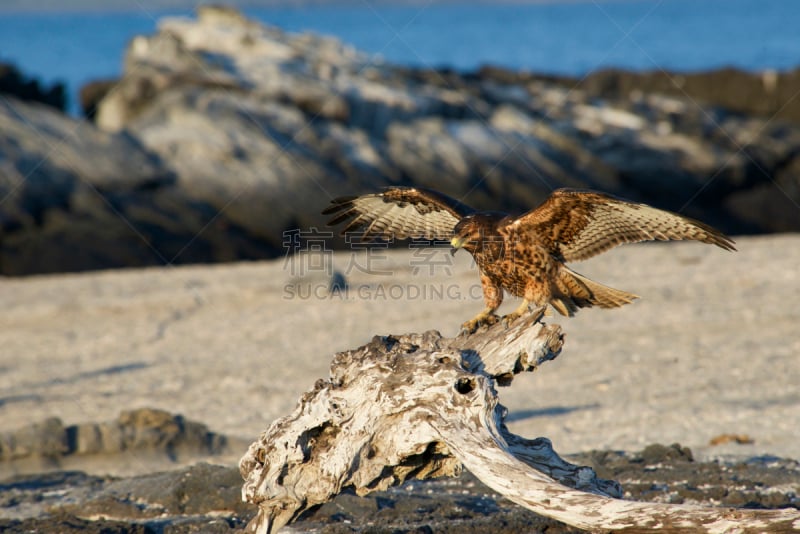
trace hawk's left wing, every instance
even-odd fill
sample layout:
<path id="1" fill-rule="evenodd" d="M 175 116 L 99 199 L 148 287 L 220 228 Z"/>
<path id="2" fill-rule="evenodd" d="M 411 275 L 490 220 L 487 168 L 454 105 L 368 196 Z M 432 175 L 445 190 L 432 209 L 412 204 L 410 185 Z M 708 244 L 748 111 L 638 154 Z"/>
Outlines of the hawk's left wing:
<path id="1" fill-rule="evenodd" d="M 449 240 L 452 236 L 454 227 L 459 220 L 475 210 L 442 193 L 419 187 L 389 187 L 380 193 L 368 194 L 356 197 L 345 197 L 334 199 L 331 206 L 324 210 L 322 214 L 336 214 L 327 224 L 333 226 L 344 222 L 348 223 L 341 234 L 363 229 L 363 238 L 368 239 L 380 238 L 387 239 L 424 238 L 431 240 Z"/>
<path id="2" fill-rule="evenodd" d="M 652 240 L 693 240 L 716 245 L 727 250 L 735 250 L 733 240 L 708 225 L 686 217 L 639 203 L 632 202 L 597 192 L 568 189 L 560 189 L 553 192 L 545 202 L 535 209 L 509 222 L 507 226 L 512 231 L 533 233 L 539 242 L 553 254 L 561 257 L 566 261 L 584 260 L 621 244 Z"/>

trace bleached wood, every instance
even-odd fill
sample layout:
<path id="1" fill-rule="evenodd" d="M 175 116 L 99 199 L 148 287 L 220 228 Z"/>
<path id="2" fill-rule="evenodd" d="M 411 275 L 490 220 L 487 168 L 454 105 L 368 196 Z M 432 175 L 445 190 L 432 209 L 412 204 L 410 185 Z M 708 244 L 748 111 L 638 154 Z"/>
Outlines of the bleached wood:
<path id="1" fill-rule="evenodd" d="M 673 528 L 712 532 L 787 530 L 800 527 L 800 513 L 796 510 L 743 510 L 621 501 L 622 490 L 617 482 L 598 479 L 591 468 L 572 465 L 555 454 L 548 439 L 527 440 L 509 433 L 503 422 L 506 411 L 498 402 L 496 387 L 499 378 L 508 384 L 516 373 L 532 370 L 558 356 L 564 339 L 558 326 L 540 324 L 533 314 L 505 328 L 501 323 L 469 335 L 447 340 L 434 331 L 421 334 L 375 337 L 368 345 L 334 355 L 328 380 L 318 380 L 312 389 L 303 395 L 293 413 L 274 422 L 248 450 L 239 463 L 244 480 L 243 499 L 260 507 L 247 530 L 264 534 L 276 531 L 311 507 L 328 501 L 349 486 L 360 496 L 414 478 L 421 479 L 460 474 L 463 465 L 489 486 L 513 501 L 540 514 L 579 527 L 595 530 Z"/>
<path id="2" fill-rule="evenodd" d="M 461 335 L 447 342 L 446 346 L 461 350 L 465 368 L 475 373 L 482 374 L 498 379 L 499 385 L 509 385 L 514 375 L 522 372 L 533 371 L 543 363 L 557 357 L 563 344 L 563 336 L 560 326 L 536 322 L 542 315 L 534 314 L 514 322 L 507 329 L 496 326 L 490 329 L 485 327 L 472 335 Z"/>

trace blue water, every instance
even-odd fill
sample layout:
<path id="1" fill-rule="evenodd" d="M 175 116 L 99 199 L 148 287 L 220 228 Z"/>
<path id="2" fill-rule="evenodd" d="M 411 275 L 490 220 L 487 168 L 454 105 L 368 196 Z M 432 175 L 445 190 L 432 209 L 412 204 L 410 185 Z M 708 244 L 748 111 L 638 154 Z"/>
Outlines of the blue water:
<path id="1" fill-rule="evenodd" d="M 661 69 L 691 71 L 732 65 L 749 70 L 786 69 L 800 65 L 800 0 L 644 0 L 640 1 L 557 2 L 531 5 L 497 4 L 372 6 L 364 2 L 345 6 L 245 9 L 246 15 L 290 31 L 310 31 L 334 35 L 357 48 L 396 63 L 432 67 L 448 66 L 467 71 L 488 63 L 532 71 L 580 76 L 597 69 L 611 66 L 640 70 Z M 16 62 L 25 72 L 48 81 L 65 80 L 73 99 L 81 85 L 89 80 L 120 75 L 125 46 L 134 35 L 154 33 L 158 17 L 166 15 L 192 15 L 190 11 L 153 12 L 143 10 L 127 12 L 0 14 L 0 60 Z"/>

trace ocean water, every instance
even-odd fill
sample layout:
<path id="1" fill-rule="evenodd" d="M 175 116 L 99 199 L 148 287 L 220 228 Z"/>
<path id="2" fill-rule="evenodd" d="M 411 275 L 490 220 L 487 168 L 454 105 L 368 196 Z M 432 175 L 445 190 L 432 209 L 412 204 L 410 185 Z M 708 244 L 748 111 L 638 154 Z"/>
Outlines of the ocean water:
<path id="1" fill-rule="evenodd" d="M 536 3 L 446 4 L 418 2 L 411 5 L 375 6 L 365 1 L 340 6 L 245 9 L 246 15 L 293 32 L 308 31 L 333 35 L 361 50 L 399 64 L 471 70 L 487 63 L 538 72 L 579 76 L 608 66 L 640 70 L 662 69 L 688 71 L 734 66 L 749 70 L 788 69 L 800 65 L 800 0 L 646 0 L 610 1 L 598 0 Z M 192 16 L 191 10 L 148 11 L 146 0 L 142 0 L 140 10 L 96 12 L 0 13 L 0 61 L 13 61 L 27 73 L 49 81 L 60 80 L 67 83 L 73 112 L 77 111 L 76 98 L 78 88 L 89 80 L 120 76 L 125 46 L 134 35 L 154 33 L 161 16 Z"/>

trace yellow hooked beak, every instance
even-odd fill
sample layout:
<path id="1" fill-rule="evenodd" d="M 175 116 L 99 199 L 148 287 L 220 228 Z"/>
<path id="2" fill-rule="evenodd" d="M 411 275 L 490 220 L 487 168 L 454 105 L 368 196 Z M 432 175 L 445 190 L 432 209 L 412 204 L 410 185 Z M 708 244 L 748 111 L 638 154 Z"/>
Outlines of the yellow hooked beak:
<path id="1" fill-rule="evenodd" d="M 461 248 L 468 239 L 465 237 L 457 237 L 457 236 L 452 238 L 450 242 L 451 246 L 451 256 L 455 254 L 457 250 Z"/>

